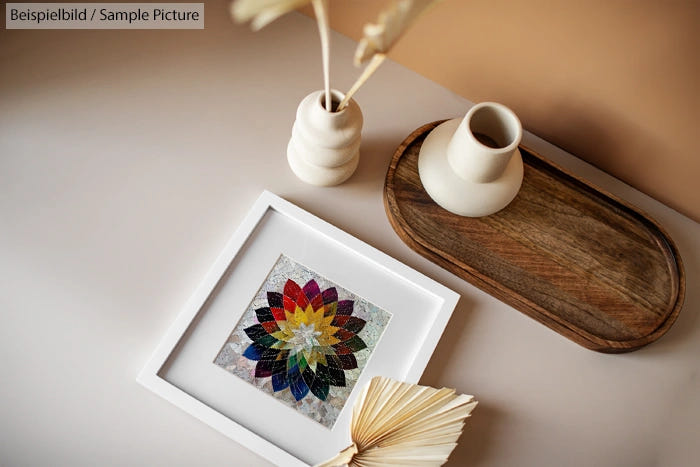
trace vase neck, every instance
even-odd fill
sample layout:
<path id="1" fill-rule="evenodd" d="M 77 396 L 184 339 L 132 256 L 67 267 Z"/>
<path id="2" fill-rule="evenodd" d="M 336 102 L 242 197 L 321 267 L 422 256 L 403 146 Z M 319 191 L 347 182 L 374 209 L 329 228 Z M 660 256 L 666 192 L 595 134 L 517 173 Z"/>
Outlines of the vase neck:
<path id="1" fill-rule="evenodd" d="M 501 177 L 520 142 L 522 135 L 522 128 L 519 121 L 513 112 L 505 106 L 495 103 L 481 103 L 473 106 L 458 126 L 447 147 L 447 158 L 452 168 L 458 176 L 466 180 L 481 183 L 490 183 Z"/>

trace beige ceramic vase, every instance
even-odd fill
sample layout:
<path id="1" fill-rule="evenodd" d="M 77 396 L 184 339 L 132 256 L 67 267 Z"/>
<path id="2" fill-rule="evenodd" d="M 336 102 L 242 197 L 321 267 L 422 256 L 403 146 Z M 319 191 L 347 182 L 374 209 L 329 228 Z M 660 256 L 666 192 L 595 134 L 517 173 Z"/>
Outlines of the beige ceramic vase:
<path id="1" fill-rule="evenodd" d="M 487 102 L 474 105 L 463 119 L 450 120 L 439 125 L 427 136 L 420 149 L 418 167 L 421 181 L 426 191 L 437 204 L 451 212 L 462 216 L 479 217 L 492 214 L 506 207 L 517 195 L 523 180 L 523 163 L 518 147 L 522 137 L 522 129 L 519 119 L 509 108 L 497 103 Z"/>
<path id="2" fill-rule="evenodd" d="M 362 113 L 357 103 L 351 99 L 348 105 L 340 111 L 329 112 L 324 107 L 324 91 L 317 91 L 305 97 L 298 107 L 287 151 L 288 162 L 292 170 L 298 178 L 307 183 L 322 186 L 330 186 L 342 183 L 352 175 L 358 166 L 363 118 Z M 345 95 L 333 89 L 332 96 L 334 109 Z"/>

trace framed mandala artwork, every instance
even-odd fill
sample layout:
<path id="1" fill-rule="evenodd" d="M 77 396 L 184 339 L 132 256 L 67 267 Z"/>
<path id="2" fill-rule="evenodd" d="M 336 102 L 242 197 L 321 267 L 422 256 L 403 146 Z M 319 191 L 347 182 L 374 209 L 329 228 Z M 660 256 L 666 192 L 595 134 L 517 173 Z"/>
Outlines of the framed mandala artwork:
<path id="1" fill-rule="evenodd" d="M 333 426 L 390 318 L 388 312 L 337 285 L 282 254 L 215 360 L 216 364 L 329 428 Z"/>
<path id="2" fill-rule="evenodd" d="M 312 465 L 333 456 L 351 443 L 349 429 L 353 403 L 363 386 L 375 375 L 416 383 L 421 376 L 457 302 L 459 295 L 355 238 L 269 192 L 263 192 L 176 319 L 137 378 L 145 387 L 277 465 Z"/>

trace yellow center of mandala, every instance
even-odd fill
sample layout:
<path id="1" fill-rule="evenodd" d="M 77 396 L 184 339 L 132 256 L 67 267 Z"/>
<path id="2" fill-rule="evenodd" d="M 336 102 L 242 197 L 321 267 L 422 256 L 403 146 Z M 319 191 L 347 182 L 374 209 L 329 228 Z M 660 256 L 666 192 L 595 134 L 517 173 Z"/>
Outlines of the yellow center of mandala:
<path id="1" fill-rule="evenodd" d="M 294 312 L 285 311 L 286 320 L 277 322 L 280 330 L 271 335 L 280 341 L 280 346 L 274 346 L 283 349 L 289 349 L 292 354 L 301 353 L 310 367 L 315 370 L 317 362 L 327 366 L 325 355 L 334 353 L 329 347 L 341 341 L 333 335 L 340 329 L 331 325 L 336 313 L 324 317 L 325 309 L 323 305 L 315 311 L 310 303 L 305 309 L 297 306 Z"/>

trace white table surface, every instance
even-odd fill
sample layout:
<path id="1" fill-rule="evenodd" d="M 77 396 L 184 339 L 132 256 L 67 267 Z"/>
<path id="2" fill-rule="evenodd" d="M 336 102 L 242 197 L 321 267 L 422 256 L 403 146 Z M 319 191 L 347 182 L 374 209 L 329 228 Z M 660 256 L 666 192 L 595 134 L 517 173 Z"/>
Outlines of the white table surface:
<path id="1" fill-rule="evenodd" d="M 395 147 L 418 126 L 434 120 L 464 115 L 470 102 L 392 62 L 387 62 L 357 96 L 365 117 L 360 167 L 351 180 L 335 188 L 314 188 L 297 181 L 286 164 L 285 150 L 298 101 L 322 85 L 317 32 L 310 19 L 294 13 L 256 34 L 230 23 L 223 3 L 207 4 L 205 31 L 0 31 L 0 332 L 0 466 L 183 465 L 266 465 L 266 461 L 136 384 L 135 376 L 254 200 L 265 187 L 459 292 L 463 296 L 421 381 L 429 385 L 454 387 L 480 400 L 450 465 L 507 466 L 691 466 L 700 458 L 700 287 L 700 228 L 697 223 L 528 133 L 523 140 L 543 155 L 652 214 L 666 229 L 679 246 L 687 274 L 687 298 L 675 326 L 657 342 L 632 354 L 604 355 L 582 348 L 416 254 L 400 241 L 385 216 L 382 200 L 383 177 Z M 335 86 L 345 91 L 357 73 L 350 63 L 355 43 L 334 33 L 332 70 Z"/>

